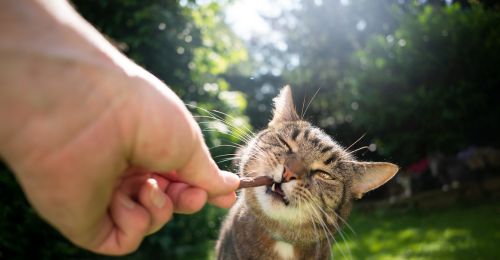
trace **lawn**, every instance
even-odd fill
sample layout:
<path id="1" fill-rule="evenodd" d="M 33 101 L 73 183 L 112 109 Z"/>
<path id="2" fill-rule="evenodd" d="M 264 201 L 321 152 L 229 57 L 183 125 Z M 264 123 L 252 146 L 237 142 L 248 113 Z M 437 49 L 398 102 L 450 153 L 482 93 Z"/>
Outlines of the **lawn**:
<path id="1" fill-rule="evenodd" d="M 354 210 L 349 222 L 355 233 L 348 228 L 344 228 L 344 233 L 345 240 L 338 234 L 335 239 L 339 242 L 334 247 L 334 259 L 341 259 L 462 259 L 500 259 L 500 204 L 492 202 L 484 202 L 471 205 L 456 205 L 451 208 L 428 210 L 411 210 L 403 212 L 399 210 L 390 209 L 367 213 Z"/>

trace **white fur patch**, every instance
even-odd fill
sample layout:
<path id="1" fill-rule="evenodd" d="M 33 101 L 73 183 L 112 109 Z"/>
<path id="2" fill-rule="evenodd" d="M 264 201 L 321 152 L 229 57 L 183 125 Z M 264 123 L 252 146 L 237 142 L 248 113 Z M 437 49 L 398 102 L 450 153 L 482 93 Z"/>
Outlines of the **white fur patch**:
<path id="1" fill-rule="evenodd" d="M 279 241 L 277 241 L 274 247 L 275 252 L 283 259 L 286 260 L 290 260 L 295 258 L 295 255 L 293 245 L 290 244 L 285 242 Z"/>
<path id="2" fill-rule="evenodd" d="M 281 201 L 274 198 L 269 194 L 266 194 L 266 187 L 265 186 L 261 187 L 255 187 L 255 193 L 256 197 L 264 213 L 271 218 L 277 220 L 281 221 L 285 221 L 297 223 L 307 220 L 308 215 L 308 211 L 304 208 L 298 208 L 292 205 L 287 206 Z M 282 189 L 286 195 L 291 195 L 293 188 L 296 184 L 294 180 L 290 182 L 281 184 Z"/>

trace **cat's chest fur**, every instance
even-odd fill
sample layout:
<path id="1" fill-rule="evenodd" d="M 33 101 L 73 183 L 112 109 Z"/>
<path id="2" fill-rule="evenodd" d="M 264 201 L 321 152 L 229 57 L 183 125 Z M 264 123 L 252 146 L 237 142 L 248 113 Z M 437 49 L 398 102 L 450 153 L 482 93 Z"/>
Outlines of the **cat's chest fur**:
<path id="1" fill-rule="evenodd" d="M 254 259 L 264 260 L 267 259 L 296 260 L 301 259 L 328 259 L 330 254 L 329 244 L 320 241 L 307 245 L 297 245 L 275 238 L 269 231 L 269 225 L 275 226 L 275 224 L 265 223 L 257 219 L 253 212 L 249 211 L 243 200 L 239 200 L 236 205 L 232 208 L 222 227 L 220 237 L 217 243 L 217 258 L 221 260 Z M 277 227 L 275 231 L 281 229 Z M 291 230 L 295 229 L 291 226 Z"/>
<path id="2" fill-rule="evenodd" d="M 282 259 L 286 260 L 290 260 L 295 259 L 295 257 L 294 246 L 291 244 L 286 242 L 280 241 L 276 241 L 274 245 L 274 250 L 277 255 Z"/>

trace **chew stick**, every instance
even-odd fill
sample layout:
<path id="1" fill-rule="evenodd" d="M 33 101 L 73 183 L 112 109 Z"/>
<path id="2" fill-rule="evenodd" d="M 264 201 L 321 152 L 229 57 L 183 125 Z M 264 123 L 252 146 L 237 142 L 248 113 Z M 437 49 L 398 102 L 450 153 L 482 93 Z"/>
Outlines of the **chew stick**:
<path id="1" fill-rule="evenodd" d="M 273 179 L 269 177 L 265 176 L 260 176 L 256 177 L 241 177 L 240 180 L 240 184 L 238 188 L 238 189 L 245 188 L 256 187 L 266 185 L 270 185 L 273 183 Z"/>

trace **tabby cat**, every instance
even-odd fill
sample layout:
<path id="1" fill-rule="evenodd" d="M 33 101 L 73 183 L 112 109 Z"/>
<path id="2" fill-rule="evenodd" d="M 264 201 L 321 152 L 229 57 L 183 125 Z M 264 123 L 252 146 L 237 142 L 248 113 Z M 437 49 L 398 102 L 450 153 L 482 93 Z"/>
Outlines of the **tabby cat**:
<path id="1" fill-rule="evenodd" d="M 327 259 L 331 257 L 331 244 L 332 236 L 345 222 L 350 212 L 352 198 L 360 198 L 365 193 L 378 187 L 393 177 L 399 169 L 396 165 L 382 162 L 357 162 L 349 153 L 322 131 L 299 117 L 294 106 L 290 87 L 286 86 L 274 100 L 275 106 L 273 117 L 267 128 L 256 135 L 241 152 L 241 159 L 239 165 L 240 176 L 271 176 L 275 182 L 271 185 L 245 189 L 223 223 L 216 249 L 217 258 L 226 260 L 247 259 Z"/>

